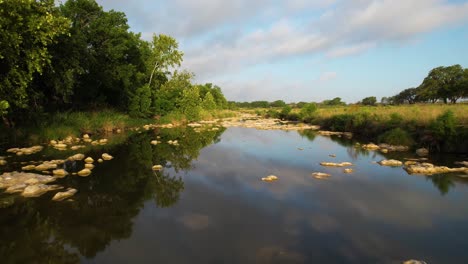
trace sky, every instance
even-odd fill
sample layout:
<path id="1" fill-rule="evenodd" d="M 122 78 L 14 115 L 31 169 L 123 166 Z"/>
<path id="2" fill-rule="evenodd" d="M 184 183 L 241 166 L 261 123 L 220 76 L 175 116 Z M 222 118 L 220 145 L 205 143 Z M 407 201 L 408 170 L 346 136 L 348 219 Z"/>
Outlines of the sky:
<path id="1" fill-rule="evenodd" d="M 348 103 L 356 102 L 367 96 L 376 96 L 379 101 L 382 96 L 392 96 L 404 89 L 418 86 L 432 68 L 457 64 L 468 67 L 468 0 L 246 0 L 96 0 L 106 10 L 112 9 L 126 13 L 132 31 L 141 33 L 143 39 L 150 40 L 153 34 L 167 34 L 177 39 L 180 50 L 184 52 L 184 61 L 181 67 L 195 73 L 195 83 L 212 83 L 221 87 L 227 99 L 232 101 L 277 100 L 281 99 L 287 102 L 310 101 L 318 102 L 337 97 Z"/>

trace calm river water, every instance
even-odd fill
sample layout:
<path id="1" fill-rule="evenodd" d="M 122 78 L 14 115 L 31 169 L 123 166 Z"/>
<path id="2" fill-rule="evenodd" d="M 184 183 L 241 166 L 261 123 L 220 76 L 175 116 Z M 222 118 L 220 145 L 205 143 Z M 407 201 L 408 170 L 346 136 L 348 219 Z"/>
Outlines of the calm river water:
<path id="1" fill-rule="evenodd" d="M 342 139 L 317 136 L 312 132 L 267 131 L 243 128 L 232 128 L 196 133 L 191 129 L 175 128 L 117 137 L 106 146 L 90 147 L 81 151 L 96 159 L 105 151 L 116 157 L 101 164 L 97 163 L 90 177 L 69 176 L 56 182 L 65 187 L 73 187 L 79 190 L 71 201 L 55 202 L 50 200 L 55 192 L 50 192 L 38 198 L 23 198 L 18 195 L 0 194 L 0 263 L 7 263 L 400 263 L 404 260 L 417 259 L 431 263 L 468 263 L 468 182 L 454 175 L 437 175 L 430 177 L 407 174 L 402 168 L 381 167 L 373 162 L 386 158 L 414 158 L 412 153 L 381 154 L 376 152 L 359 151 L 353 147 L 353 142 Z M 47 160 L 66 157 L 79 151 L 59 152 L 48 148 L 35 155 L 10 158 L 6 166 L 0 166 L 0 173 L 16 170 L 22 166 L 14 161 Z M 326 168 L 319 165 L 321 161 L 354 162 L 354 174 L 343 174 L 343 168 Z M 448 157 L 431 158 L 431 162 L 453 166 L 453 161 L 465 157 Z M 149 143 L 159 135 L 163 142 L 178 139 L 179 147 L 164 143 L 154 146 Z M 319 180 L 312 177 L 311 172 L 326 172 L 332 175 L 329 179 Z M 278 176 L 277 182 L 262 182 L 261 178 L 271 174 Z M 150 169 L 155 163 L 165 166 L 161 172 L 154 172 Z"/>

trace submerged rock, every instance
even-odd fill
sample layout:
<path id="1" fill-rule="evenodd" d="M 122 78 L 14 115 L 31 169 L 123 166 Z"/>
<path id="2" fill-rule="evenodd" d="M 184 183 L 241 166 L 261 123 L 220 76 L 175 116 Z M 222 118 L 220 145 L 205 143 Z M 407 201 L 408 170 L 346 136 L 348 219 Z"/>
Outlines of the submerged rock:
<path id="1" fill-rule="evenodd" d="M 21 170 L 26 171 L 34 170 L 36 166 L 34 165 L 26 165 L 28 166 L 23 166 L 21 169 Z"/>
<path id="2" fill-rule="evenodd" d="M 103 153 L 102 155 L 102 159 L 107 161 L 113 159 L 113 156 L 112 156 L 107 153 Z"/>
<path id="3" fill-rule="evenodd" d="M 163 169 L 163 166 L 161 165 L 154 165 L 152 168 L 152 170 L 158 171 Z"/>
<path id="4" fill-rule="evenodd" d="M 7 161 L 3 159 L 0 159 L 0 166 L 6 165 L 7 163 Z"/>
<path id="5" fill-rule="evenodd" d="M 70 188 L 66 190 L 68 191 L 62 192 L 57 192 L 52 199 L 54 201 L 62 201 L 76 194 L 77 192 L 77 190 L 73 188 Z"/>
<path id="6" fill-rule="evenodd" d="M 270 182 L 278 180 L 278 177 L 274 175 L 269 175 L 269 176 L 261 178 L 262 181 L 265 181 Z"/>
<path id="7" fill-rule="evenodd" d="M 416 163 L 418 164 L 409 165 L 404 168 L 409 174 L 419 174 L 426 175 L 439 174 L 455 172 L 461 172 L 468 173 L 468 167 L 452 168 L 451 168 L 444 166 L 436 166 L 430 163 Z"/>
<path id="8" fill-rule="evenodd" d="M 102 157 L 101 159 L 100 157 L 97 161 L 99 162 L 97 163 L 102 163 L 103 161 Z"/>
<path id="9" fill-rule="evenodd" d="M 64 188 L 58 185 L 52 185 L 38 184 L 36 185 L 30 185 L 25 188 L 21 195 L 25 197 L 36 197 L 40 196 L 45 193 L 49 191 L 55 190 Z"/>
<path id="10" fill-rule="evenodd" d="M 330 154 L 329 157 L 335 158 L 337 156 L 334 154 Z"/>
<path id="11" fill-rule="evenodd" d="M 319 134 L 325 136 L 335 136 L 333 135 L 340 136 L 344 136 L 348 138 L 352 138 L 353 134 L 350 132 L 343 132 L 327 131 L 318 131 Z"/>
<path id="12" fill-rule="evenodd" d="M 311 174 L 313 175 L 312 176 L 317 179 L 326 179 L 330 177 L 331 175 L 326 173 L 320 172 L 315 172 Z"/>
<path id="13" fill-rule="evenodd" d="M 348 169 L 344 169 L 344 173 L 349 174 L 350 174 L 354 172 L 354 170 L 350 168 L 346 168 Z"/>
<path id="14" fill-rule="evenodd" d="M 81 170 L 76 174 L 83 177 L 89 176 L 91 174 L 91 170 L 86 168 L 82 170 Z"/>
<path id="15" fill-rule="evenodd" d="M 429 154 L 429 150 L 425 148 L 420 148 L 416 150 L 416 154 L 419 156 L 428 156 Z"/>
<path id="16" fill-rule="evenodd" d="M 383 144 L 379 144 L 380 149 L 386 149 L 388 151 L 395 151 L 402 152 L 410 150 L 408 146 L 398 145 L 393 145 L 382 143 Z"/>
<path id="17" fill-rule="evenodd" d="M 382 166 L 391 166 L 398 167 L 396 166 L 401 166 L 404 164 L 400 161 L 391 159 L 389 160 L 382 160 L 377 163 L 381 165 Z"/>
<path id="18" fill-rule="evenodd" d="M 321 162 L 320 165 L 330 167 L 340 167 L 353 166 L 353 164 L 349 162 L 334 163 L 332 162 Z"/>

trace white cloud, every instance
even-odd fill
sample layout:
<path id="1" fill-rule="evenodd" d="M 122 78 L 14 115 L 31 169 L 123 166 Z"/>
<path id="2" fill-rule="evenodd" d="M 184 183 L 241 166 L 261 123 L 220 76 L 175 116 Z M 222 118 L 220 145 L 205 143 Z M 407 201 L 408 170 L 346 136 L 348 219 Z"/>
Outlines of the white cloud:
<path id="1" fill-rule="evenodd" d="M 183 67 L 187 68 L 196 74 L 197 80 L 216 79 L 231 83 L 236 83 L 240 86 L 241 82 L 222 76 L 231 76 L 255 65 L 286 61 L 292 58 L 303 57 L 323 56 L 325 61 L 354 55 L 388 43 L 406 43 L 410 40 L 417 40 L 422 34 L 453 25 L 462 25 L 468 21 L 468 2 L 441 0 L 295 0 L 288 1 L 270 0 L 239 0 L 235 1 L 213 0 L 163 0 L 154 2 L 149 0 L 135 2 L 130 5 L 125 0 L 98 0 L 106 9 L 113 8 L 126 12 L 134 30 L 142 30 L 146 37 L 152 34 L 147 32 L 163 33 L 173 35 L 178 39 L 185 54 Z M 304 83 L 299 90 L 307 92 L 308 84 Z M 257 77 L 251 83 L 261 82 L 263 77 Z M 276 76 L 272 76 L 275 84 L 279 82 Z M 320 77 L 326 79 L 334 76 L 330 75 Z M 255 96 L 252 100 L 261 99 Z M 260 97 L 263 93 L 256 92 Z"/>
<path id="2" fill-rule="evenodd" d="M 325 72 L 320 75 L 319 80 L 320 82 L 324 82 L 332 80 L 336 78 L 337 77 L 337 73 L 335 72 Z"/>

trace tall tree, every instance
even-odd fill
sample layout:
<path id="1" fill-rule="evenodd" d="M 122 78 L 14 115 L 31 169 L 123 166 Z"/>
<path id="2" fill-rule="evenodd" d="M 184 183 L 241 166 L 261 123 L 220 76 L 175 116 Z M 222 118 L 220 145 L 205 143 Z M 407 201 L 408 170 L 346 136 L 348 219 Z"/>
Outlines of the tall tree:
<path id="1" fill-rule="evenodd" d="M 48 47 L 55 42 L 58 36 L 67 33 L 69 26 L 69 21 L 58 14 L 53 0 L 4 0 L 0 2 L 0 100 L 4 100 L 14 109 L 25 109 L 36 104 L 31 98 L 35 91 L 30 90 L 30 85 L 36 73 L 41 74 L 43 70 L 51 61 L 51 57 Z"/>

